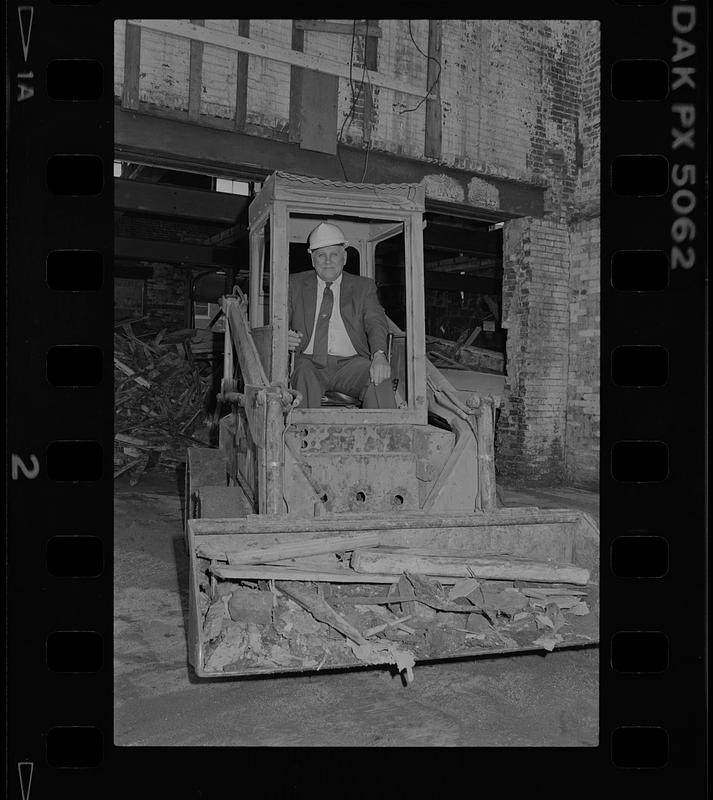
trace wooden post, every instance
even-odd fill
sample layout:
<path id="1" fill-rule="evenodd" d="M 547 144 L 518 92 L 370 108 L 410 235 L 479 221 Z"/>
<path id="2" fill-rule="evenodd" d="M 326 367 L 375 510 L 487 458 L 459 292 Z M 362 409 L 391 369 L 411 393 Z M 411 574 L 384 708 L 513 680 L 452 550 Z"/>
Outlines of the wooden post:
<path id="1" fill-rule="evenodd" d="M 221 393 L 234 390 L 234 372 L 233 355 L 232 332 L 231 325 L 226 312 L 226 301 L 223 301 L 223 309 L 225 316 L 224 341 L 223 374 L 223 379 L 221 383 Z"/>
<path id="2" fill-rule="evenodd" d="M 275 514 L 282 514 L 284 510 L 284 446 L 283 442 L 284 418 L 282 407 L 282 396 L 279 388 L 268 387 L 265 391 L 266 406 L 265 411 L 264 465 L 265 485 L 265 508 L 260 513 Z"/>
<path id="3" fill-rule="evenodd" d="M 492 396 L 482 397 L 477 419 L 478 441 L 478 482 L 481 505 L 483 511 L 491 511 L 497 507 L 494 455 L 494 404 Z"/>
<path id="4" fill-rule="evenodd" d="M 410 214 L 410 224 L 405 227 L 405 241 L 410 243 L 410 257 L 408 250 L 406 263 L 409 268 L 406 278 L 406 288 L 411 300 L 411 315 L 410 328 L 407 332 L 407 353 L 409 353 L 410 369 L 408 390 L 409 394 L 409 406 L 416 410 L 419 424 L 426 424 L 428 415 L 428 404 L 426 394 L 425 322 L 424 299 L 424 262 L 422 229 L 424 216 L 419 212 Z"/>
<path id="5" fill-rule="evenodd" d="M 202 74 L 204 43 L 196 40 L 190 40 L 190 47 L 189 88 L 188 113 L 189 120 L 197 122 L 200 116 L 200 107 L 202 88 Z M 204 26 L 204 20 L 193 19 L 191 22 L 197 25 Z"/>
<path id="6" fill-rule="evenodd" d="M 424 153 L 425 157 L 440 159 L 442 154 L 442 136 L 440 86 L 440 80 L 433 88 L 435 97 L 426 100 L 425 136 Z M 442 48 L 442 20 L 429 19 L 428 58 L 426 88 L 430 89 L 439 73 L 439 66 L 435 59 L 442 64 L 441 58 Z"/>
<path id="7" fill-rule="evenodd" d="M 289 222 L 286 203 L 277 201 L 273 204 L 273 212 L 271 216 L 270 243 L 270 318 L 268 322 L 272 327 L 272 336 L 271 351 L 272 355 L 270 381 L 287 387 L 288 358 L 287 345 L 288 311 L 289 240 L 288 226 Z"/>
<path id="8" fill-rule="evenodd" d="M 361 89 L 364 93 L 363 138 L 364 142 L 370 143 L 371 139 L 373 118 L 374 104 L 371 84 L 367 82 Z M 364 59 L 367 70 L 377 71 L 378 45 L 378 37 L 374 35 L 365 35 Z M 367 30 L 369 30 L 368 25 L 372 22 L 367 19 Z"/>
<path id="9" fill-rule="evenodd" d="M 234 119 L 235 129 L 241 131 L 245 128 L 247 113 L 247 87 L 249 63 L 249 54 L 244 52 L 238 52 L 237 57 L 236 111 Z M 238 32 L 240 36 L 249 37 L 250 29 L 250 20 L 244 20 L 242 19 L 238 21 Z"/>
<path id="10" fill-rule="evenodd" d="M 141 28 L 127 22 L 125 32 L 124 77 L 122 96 L 122 107 L 129 109 L 137 109 L 139 105 L 139 84 L 141 37 Z"/>
<path id="11" fill-rule="evenodd" d="M 291 66 L 290 75 L 290 93 L 288 138 L 289 142 L 301 142 L 301 125 L 303 78 L 303 69 L 296 66 Z M 303 52 L 304 48 L 304 31 L 296 26 L 296 20 L 292 20 L 292 50 Z"/>
<path id="12" fill-rule="evenodd" d="M 262 287 L 264 264 L 265 245 L 264 238 L 264 222 L 250 232 L 250 272 L 249 303 L 249 320 L 251 328 L 261 327 L 264 323 L 264 311 L 262 303 Z"/>

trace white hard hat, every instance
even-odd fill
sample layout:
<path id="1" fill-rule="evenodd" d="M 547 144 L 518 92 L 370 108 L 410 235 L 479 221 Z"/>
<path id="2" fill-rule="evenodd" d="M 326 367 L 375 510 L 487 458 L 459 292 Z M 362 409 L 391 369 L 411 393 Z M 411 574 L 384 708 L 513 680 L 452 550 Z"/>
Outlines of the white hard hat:
<path id="1" fill-rule="evenodd" d="M 329 246 L 342 244 L 345 248 L 348 243 L 345 238 L 343 231 L 337 226 L 329 223 L 322 222 L 313 229 L 309 235 L 308 240 L 308 251 L 311 253 L 317 249 Z"/>

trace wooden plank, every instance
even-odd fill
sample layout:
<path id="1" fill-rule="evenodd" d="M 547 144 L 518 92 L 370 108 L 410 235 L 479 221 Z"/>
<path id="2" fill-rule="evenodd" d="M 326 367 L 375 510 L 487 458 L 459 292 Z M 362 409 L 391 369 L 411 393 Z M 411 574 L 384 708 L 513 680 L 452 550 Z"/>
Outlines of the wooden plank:
<path id="1" fill-rule="evenodd" d="M 382 37 L 382 30 L 377 24 L 370 20 L 366 24 L 359 22 L 355 27 L 352 22 L 330 22 L 322 20 L 312 20 L 301 19 L 297 20 L 293 20 L 293 26 L 300 31 L 306 30 L 342 34 L 351 36 L 355 32 L 357 36 L 366 36 L 377 39 Z"/>
<path id="2" fill-rule="evenodd" d="M 324 600 L 312 592 L 287 585 L 276 587 L 282 592 L 296 602 L 318 620 L 332 627 L 357 644 L 365 644 L 366 642 L 360 631 L 339 614 Z"/>
<path id="3" fill-rule="evenodd" d="M 347 513 L 310 519 L 297 519 L 283 514 L 272 518 L 253 514 L 243 519 L 190 519 L 189 524 L 195 535 L 222 534 L 259 534 L 375 531 L 419 531 L 449 528 L 476 528 L 492 526 L 525 526 L 580 522 L 581 512 L 565 509 L 535 509 L 528 507 L 520 510 L 512 508 L 499 509 L 488 513 L 451 515 L 423 514 L 393 514 L 377 513 L 370 515 L 354 515 Z"/>
<path id="4" fill-rule="evenodd" d="M 442 112 L 440 96 L 440 81 L 436 82 L 439 72 L 439 63 L 442 58 L 442 20 L 430 19 L 429 24 L 427 74 L 427 88 L 434 87 L 431 95 L 426 102 L 424 157 L 440 159 L 442 155 Z"/>
<path id="5" fill-rule="evenodd" d="M 328 75 L 312 70 L 304 70 L 302 76 L 302 90 L 300 132 L 300 148 L 335 155 L 337 147 L 337 123 L 339 78 L 334 75 Z"/>
<path id="6" fill-rule="evenodd" d="M 236 552 L 232 551 L 225 551 L 230 565 L 251 564 L 268 564 L 274 561 L 308 555 L 328 554 L 353 550 L 358 547 L 378 546 L 379 542 L 379 535 L 372 532 L 360 535 L 331 537 L 295 543 L 286 543 L 264 548 Z"/>
<path id="7" fill-rule="evenodd" d="M 303 70 L 299 67 L 291 66 L 290 77 L 290 95 L 288 141 L 293 142 L 300 142 L 301 134 L 301 127 L 303 92 Z M 294 51 L 303 52 L 304 48 L 304 32 L 298 27 L 299 20 L 292 20 L 292 39 L 291 46 Z"/>
<path id="8" fill-rule="evenodd" d="M 286 386 L 288 379 L 288 352 L 287 348 L 288 314 L 288 282 L 289 278 L 287 265 L 289 264 L 288 223 L 287 205 L 281 201 L 274 201 L 270 221 L 270 304 L 271 314 L 270 323 L 273 330 L 271 346 L 271 368 L 268 374 L 272 382 L 279 382 Z"/>
<path id="9" fill-rule="evenodd" d="M 237 57 L 236 105 L 234 124 L 235 129 L 241 131 L 245 128 L 247 117 L 247 92 L 249 65 L 249 55 L 244 52 L 238 52 Z M 239 19 L 238 26 L 239 35 L 245 38 L 249 38 L 250 32 L 250 19 Z"/>
<path id="10" fill-rule="evenodd" d="M 139 107 L 139 86 L 141 39 L 141 29 L 134 26 L 127 25 L 125 31 L 124 78 L 122 96 L 122 107 L 133 110 Z"/>
<path id="11" fill-rule="evenodd" d="M 219 578 L 229 580 L 266 580 L 337 583 L 380 584 L 391 584 L 397 582 L 401 576 L 396 574 L 391 575 L 368 573 L 359 573 L 346 569 L 340 571 L 328 572 L 305 570 L 265 565 L 251 565 L 247 566 L 212 566 L 212 572 Z M 456 583 L 460 578 L 445 576 L 438 576 L 439 582 L 447 585 Z"/>
<path id="12" fill-rule="evenodd" d="M 494 443 L 495 435 L 495 406 L 492 398 L 483 396 L 476 420 L 478 435 L 478 488 L 481 508 L 485 511 L 490 511 L 497 507 Z"/>
<path id="13" fill-rule="evenodd" d="M 383 574 L 402 574 L 406 572 L 424 575 L 445 575 L 463 578 L 471 577 L 493 580 L 517 580 L 533 582 L 587 584 L 590 576 L 589 570 L 569 564 L 502 557 L 456 557 L 436 554 L 422 555 L 406 552 L 400 553 L 395 551 L 358 549 L 352 554 L 351 565 L 356 572 Z"/>
<path id="14" fill-rule="evenodd" d="M 273 330 L 272 325 L 265 325 L 251 328 L 251 333 L 255 347 L 265 371 L 266 375 L 270 376 L 272 372 L 272 352 Z"/>
<path id="15" fill-rule="evenodd" d="M 202 74 L 204 43 L 196 40 L 191 40 L 190 47 L 189 84 L 188 115 L 189 120 L 194 121 L 198 121 L 200 116 L 200 108 L 202 89 Z M 190 23 L 200 26 L 204 26 L 204 20 L 192 19 Z"/>
<path id="16" fill-rule="evenodd" d="M 250 384 L 254 386 L 267 386 L 269 382 L 261 363 L 250 332 L 245 314 L 241 307 L 239 300 L 227 297 L 222 300 L 222 308 L 226 318 L 241 369 L 246 385 Z"/>
<path id="17" fill-rule="evenodd" d="M 319 55 L 309 55 L 285 49 L 281 47 L 218 31 L 205 29 L 182 21 L 135 19 L 127 21 L 127 27 L 136 26 L 146 29 L 203 42 L 235 51 L 245 52 L 257 56 L 349 79 L 349 65 L 332 60 Z M 417 87 L 407 82 L 375 71 L 366 70 L 372 84 L 407 94 L 422 97 L 426 94 L 427 87 Z"/>

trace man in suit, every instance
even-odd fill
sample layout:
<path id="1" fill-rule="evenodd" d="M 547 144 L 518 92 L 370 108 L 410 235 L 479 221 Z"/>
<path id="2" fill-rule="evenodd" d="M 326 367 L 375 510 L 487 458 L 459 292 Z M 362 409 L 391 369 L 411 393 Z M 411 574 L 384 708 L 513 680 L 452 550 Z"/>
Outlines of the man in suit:
<path id="1" fill-rule="evenodd" d="M 289 286 L 289 323 L 288 348 L 296 353 L 291 386 L 302 394 L 301 408 L 320 407 L 322 395 L 330 389 L 360 398 L 363 408 L 396 408 L 395 397 L 392 389 L 390 365 L 386 357 L 388 325 L 385 313 L 378 300 L 375 283 L 372 279 L 343 272 L 347 257 L 347 242 L 341 229 L 329 223 L 320 223 L 309 235 L 309 250 L 314 270 L 291 275 Z"/>

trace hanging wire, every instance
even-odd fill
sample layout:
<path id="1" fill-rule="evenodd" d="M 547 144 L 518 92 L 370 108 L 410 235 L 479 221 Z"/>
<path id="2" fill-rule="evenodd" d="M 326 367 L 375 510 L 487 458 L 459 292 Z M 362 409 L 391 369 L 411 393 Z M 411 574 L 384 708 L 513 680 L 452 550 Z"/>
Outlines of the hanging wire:
<path id="1" fill-rule="evenodd" d="M 367 141 L 366 153 L 363 173 L 360 182 L 363 184 L 367 173 L 370 149 L 371 149 L 371 135 L 374 131 L 370 131 L 370 135 Z M 366 115 L 368 109 L 368 111 L 371 116 L 371 110 L 373 103 L 373 89 L 369 74 L 366 73 L 367 80 L 369 85 L 369 96 L 371 100 L 367 107 L 366 103 L 364 111 Z M 365 42 L 364 61 L 366 64 L 366 44 Z"/>
<path id="2" fill-rule="evenodd" d="M 356 106 L 360 98 L 364 83 L 365 76 L 368 78 L 366 67 L 366 47 L 364 42 L 363 51 L 363 64 L 361 81 L 356 96 L 354 91 L 353 74 L 354 46 L 357 38 L 356 33 L 357 20 L 353 19 L 353 26 L 350 52 L 349 75 L 349 80 L 351 95 L 351 103 L 349 111 L 345 117 L 341 126 L 337 141 L 336 153 L 346 182 L 349 180 L 339 151 L 339 148 L 342 143 L 343 132 L 350 119 L 353 119 Z M 368 160 L 368 150 L 367 152 L 367 162 Z"/>
<path id="3" fill-rule="evenodd" d="M 408 23 L 408 29 L 411 40 L 419 53 L 429 60 L 435 61 L 438 66 L 438 74 L 424 96 L 416 106 L 412 108 L 403 109 L 398 112 L 400 114 L 408 113 L 416 111 L 427 99 L 440 79 L 442 68 L 440 61 L 438 59 L 423 52 L 415 40 L 412 31 L 411 21 L 409 18 Z"/>
<path id="4" fill-rule="evenodd" d="M 349 67 L 349 82 L 351 94 L 351 106 L 342 123 L 337 141 L 336 151 L 345 181 L 349 180 L 342 160 L 339 148 L 341 143 L 344 130 L 347 123 L 353 114 L 355 104 L 354 99 L 354 93 L 352 73 L 353 63 L 354 48 L 356 36 L 356 26 L 357 22 L 354 18 L 351 40 Z"/>

